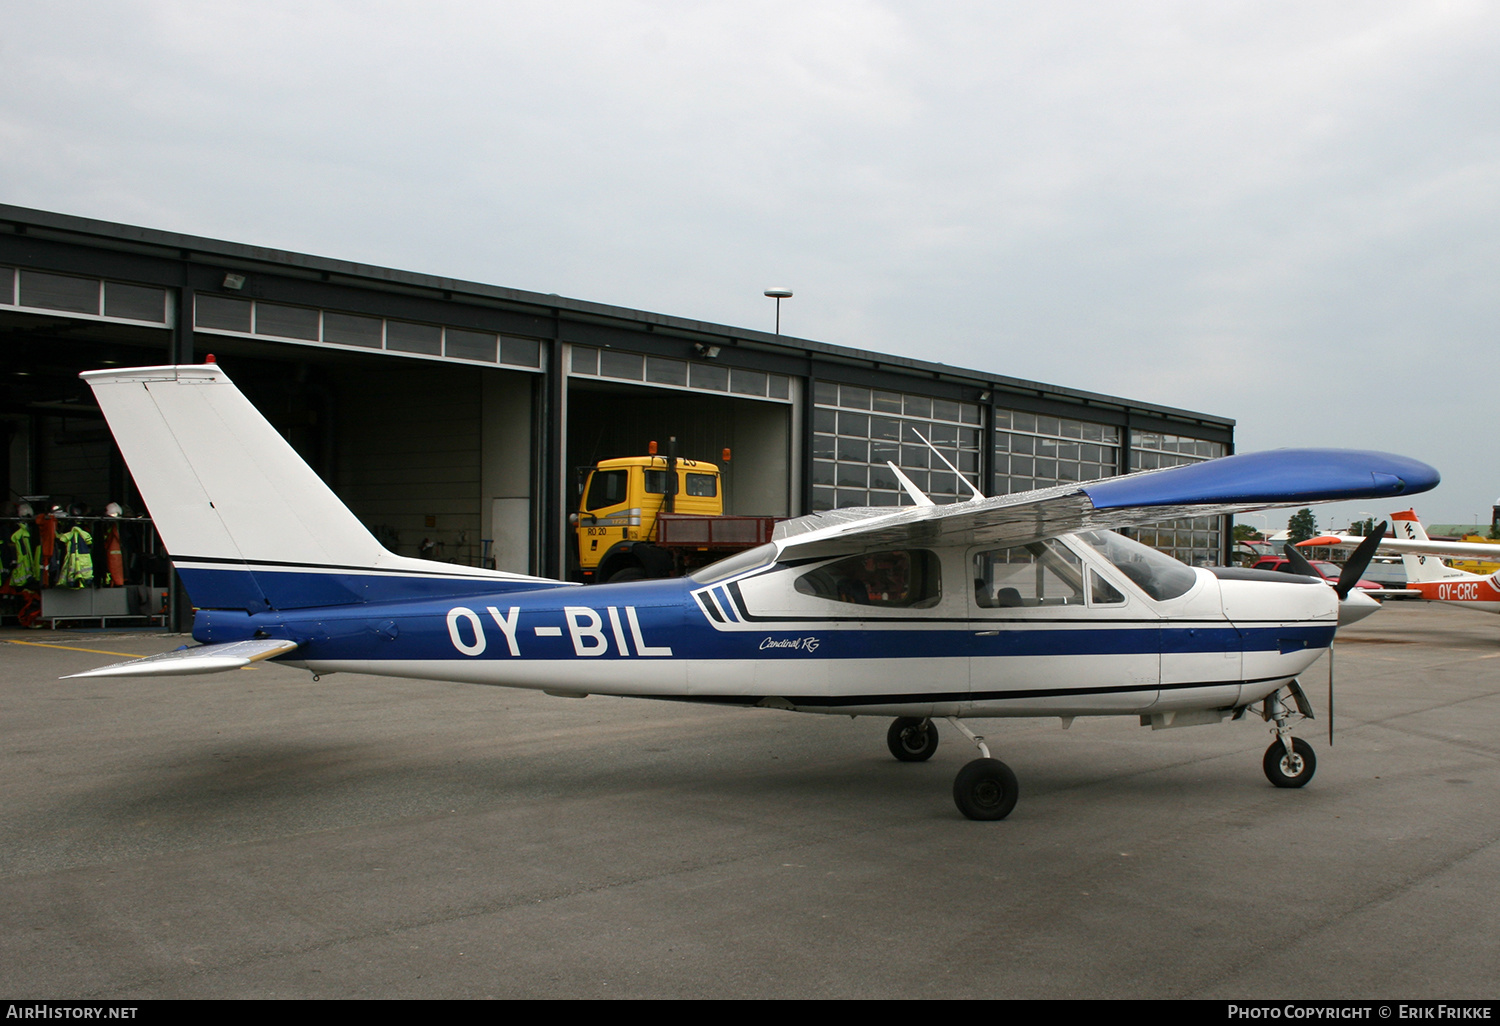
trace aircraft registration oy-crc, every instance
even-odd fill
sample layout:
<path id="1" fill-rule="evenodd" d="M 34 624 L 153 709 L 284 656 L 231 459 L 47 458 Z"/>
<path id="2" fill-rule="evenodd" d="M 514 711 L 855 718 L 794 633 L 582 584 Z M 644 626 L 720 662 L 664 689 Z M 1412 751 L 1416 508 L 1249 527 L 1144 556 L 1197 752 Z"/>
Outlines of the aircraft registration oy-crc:
<path id="1" fill-rule="evenodd" d="M 106 667 L 76 676 L 191 674 L 234 669 L 267 658 L 321 675 L 344 672 L 530 688 L 562 696 L 615 695 L 817 713 L 892 717 L 887 746 L 903 762 L 929 759 L 939 743 L 935 720 L 946 719 L 980 751 L 956 776 L 953 799 L 970 819 L 1002 820 L 1018 799 L 1016 776 L 963 721 L 967 718 L 1129 715 L 1154 728 L 1218 722 L 1255 712 L 1275 733 L 1262 767 L 1277 787 L 1301 787 L 1315 772 L 1313 749 L 1290 732 L 1295 719 L 1313 714 L 1297 678 L 1331 646 L 1337 626 L 1378 608 L 1373 600 L 1319 579 L 1236 568 L 1193 568 L 1110 530 L 1166 520 L 1338 500 L 1405 497 L 1436 486 L 1438 472 L 1416 460 L 1375 452 L 1307 449 L 1257 453 L 1017 494 L 936 505 L 897 470 L 913 506 L 836 510 L 780 523 L 771 542 L 677 578 L 590 586 L 399 556 L 385 550 L 214 364 L 85 372 L 193 603 L 195 647 Z M 1351 586 L 1373 550 L 1350 559 Z"/>
<path id="2" fill-rule="evenodd" d="M 1443 557 L 1491 559 L 1500 554 L 1500 546 L 1483 543 L 1434 541 L 1430 540 L 1414 509 L 1391 514 L 1395 537 L 1382 537 L 1378 543 L 1379 548 L 1401 554 L 1407 577 L 1406 590 L 1418 592 L 1425 599 L 1491 613 L 1500 613 L 1500 570 L 1493 574 L 1474 574 L 1444 564 Z M 1360 545 L 1366 539 L 1347 535 L 1324 535 L 1301 542 L 1299 546 L 1347 547 Z"/>

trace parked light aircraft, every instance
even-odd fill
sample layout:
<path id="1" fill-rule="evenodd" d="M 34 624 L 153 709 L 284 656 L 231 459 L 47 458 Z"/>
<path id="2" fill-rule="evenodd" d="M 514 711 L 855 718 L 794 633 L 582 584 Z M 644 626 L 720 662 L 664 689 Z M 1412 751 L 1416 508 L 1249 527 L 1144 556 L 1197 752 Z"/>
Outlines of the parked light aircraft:
<path id="1" fill-rule="evenodd" d="M 382 548 L 215 364 L 85 373 L 197 611 L 192 634 L 200 645 L 78 676 L 211 673 L 269 658 L 322 675 L 339 671 L 531 688 L 558 695 L 617 695 L 821 713 L 894 717 L 886 741 L 897 760 L 925 761 L 938 747 L 937 719 L 947 719 L 980 753 L 954 780 L 954 802 L 971 819 L 1003 819 L 1017 802 L 1016 776 L 963 721 L 968 718 L 1129 715 L 1154 729 L 1241 718 L 1248 709 L 1273 726 L 1262 768 L 1277 787 L 1301 787 L 1314 775 L 1314 751 L 1290 730 L 1294 718 L 1313 714 L 1297 678 L 1330 646 L 1341 617 L 1340 597 L 1320 580 L 1237 568 L 1195 569 L 1109 530 L 1157 521 L 1325 501 L 1403 496 L 1435 487 L 1439 474 L 1424 463 L 1389 454 L 1332 450 L 1284 450 L 938 506 L 907 481 L 911 507 L 836 510 L 783 523 L 770 543 L 676 579 L 589 586 L 398 556 Z M 1351 594 L 1341 604 L 1349 618 L 1375 609 L 1374 600 Z"/>
<path id="2" fill-rule="evenodd" d="M 1418 591 L 1425 599 L 1458 605 L 1485 612 L 1500 613 L 1500 572 L 1491 575 L 1475 574 L 1445 565 L 1441 557 L 1495 558 L 1497 546 L 1472 542 L 1443 542 L 1430 540 L 1414 509 L 1391 515 L 1395 537 L 1381 539 L 1380 548 L 1401 553 L 1407 576 L 1407 589 Z M 1358 544 L 1363 540 L 1356 536 L 1337 534 L 1321 536 L 1299 544 L 1304 545 L 1345 546 Z"/>

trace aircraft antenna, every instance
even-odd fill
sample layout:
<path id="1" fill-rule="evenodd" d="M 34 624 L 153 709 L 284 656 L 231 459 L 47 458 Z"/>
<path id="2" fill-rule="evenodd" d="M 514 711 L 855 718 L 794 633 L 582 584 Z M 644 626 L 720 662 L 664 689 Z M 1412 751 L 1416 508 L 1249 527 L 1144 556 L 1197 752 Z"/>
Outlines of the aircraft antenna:
<path id="1" fill-rule="evenodd" d="M 934 506 L 934 502 L 904 474 L 894 462 L 887 461 L 887 465 L 896 476 L 916 506 Z"/>
<path id="2" fill-rule="evenodd" d="M 986 498 L 969 479 L 961 472 L 925 437 L 913 427 L 913 432 L 969 489 L 973 494 L 973 498 L 977 500 Z"/>

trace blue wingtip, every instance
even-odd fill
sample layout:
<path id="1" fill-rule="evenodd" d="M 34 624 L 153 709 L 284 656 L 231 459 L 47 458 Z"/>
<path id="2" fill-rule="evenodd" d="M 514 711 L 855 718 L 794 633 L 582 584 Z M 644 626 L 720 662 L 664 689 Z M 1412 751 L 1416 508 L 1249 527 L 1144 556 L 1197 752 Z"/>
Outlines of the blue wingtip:
<path id="1" fill-rule="evenodd" d="M 1396 498 L 1428 491 L 1440 482 L 1439 472 L 1423 462 L 1393 454 L 1370 451 L 1326 449 L 1285 449 L 1237 455 L 1149 474 L 1101 480 L 1082 486 L 1097 510 L 1149 506 L 1236 505 L 1273 507 L 1338 500 Z"/>

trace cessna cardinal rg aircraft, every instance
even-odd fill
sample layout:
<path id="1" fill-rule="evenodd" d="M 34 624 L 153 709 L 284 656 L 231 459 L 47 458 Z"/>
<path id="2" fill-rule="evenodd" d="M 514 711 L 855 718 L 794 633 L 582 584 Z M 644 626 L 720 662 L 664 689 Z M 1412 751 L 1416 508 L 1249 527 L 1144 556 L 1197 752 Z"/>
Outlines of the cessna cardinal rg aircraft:
<path id="1" fill-rule="evenodd" d="M 203 674 L 270 658 L 322 675 L 339 671 L 531 688 L 562 695 L 607 694 L 831 714 L 891 716 L 887 746 L 900 761 L 927 760 L 939 742 L 934 720 L 945 718 L 979 749 L 953 784 L 956 804 L 971 819 L 1002 819 L 1017 802 L 1017 779 L 960 718 L 1128 715 L 1156 728 L 1239 719 L 1248 708 L 1274 726 L 1263 769 L 1278 787 L 1301 787 L 1315 772 L 1314 752 L 1289 726 L 1312 711 L 1296 678 L 1329 647 L 1340 619 L 1340 599 L 1323 581 L 1249 570 L 1192 568 L 1109 530 L 1156 521 L 1324 501 L 1404 496 L 1432 488 L 1440 477 L 1424 463 L 1384 453 L 1288 449 L 939 507 L 907 481 L 915 505 L 893 509 L 844 509 L 783 523 L 772 541 L 682 578 L 590 586 L 400 557 L 384 549 L 217 368 L 212 364 L 85 373 L 197 610 L 193 631 L 199 646 L 78 675 Z M 1351 616 L 1375 608 L 1373 600 L 1350 594 L 1343 604 Z"/>
<path id="2" fill-rule="evenodd" d="M 1500 546 L 1469 542 L 1440 542 L 1430 540 L 1413 509 L 1390 515 L 1396 537 L 1382 539 L 1379 548 L 1401 553 L 1408 580 L 1407 589 L 1421 592 L 1422 598 L 1491 613 L 1500 613 L 1500 572 L 1491 575 L 1475 574 L 1444 565 L 1441 557 L 1493 559 L 1500 555 Z M 1358 536 L 1326 535 L 1299 544 L 1306 546 L 1322 545 L 1331 546 L 1357 545 L 1362 541 Z"/>

